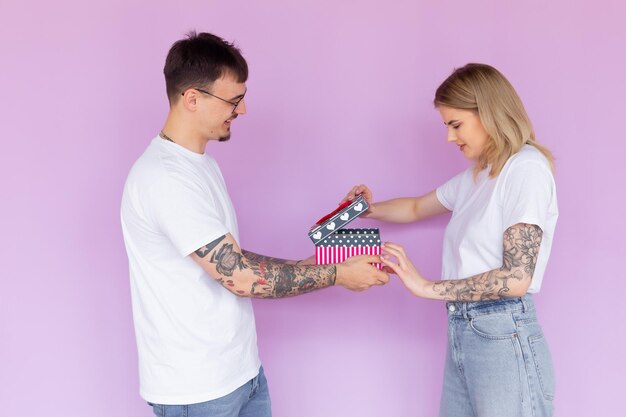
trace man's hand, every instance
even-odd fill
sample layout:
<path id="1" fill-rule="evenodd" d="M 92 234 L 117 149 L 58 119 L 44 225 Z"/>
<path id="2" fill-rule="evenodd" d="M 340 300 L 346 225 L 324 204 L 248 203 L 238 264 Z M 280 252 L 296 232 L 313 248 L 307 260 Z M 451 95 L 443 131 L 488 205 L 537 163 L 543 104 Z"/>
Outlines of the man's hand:
<path id="1" fill-rule="evenodd" d="M 311 256 L 305 259 L 300 260 L 295 263 L 295 265 L 301 266 L 308 265 L 316 265 L 316 256 L 314 255 Z"/>
<path id="2" fill-rule="evenodd" d="M 335 285 L 340 285 L 352 291 L 362 291 L 368 289 L 374 285 L 385 285 L 389 280 L 388 274 L 376 268 L 372 263 L 377 263 L 381 262 L 381 258 L 376 255 L 360 255 L 351 257 L 342 263 L 337 265 L 337 275 Z"/>

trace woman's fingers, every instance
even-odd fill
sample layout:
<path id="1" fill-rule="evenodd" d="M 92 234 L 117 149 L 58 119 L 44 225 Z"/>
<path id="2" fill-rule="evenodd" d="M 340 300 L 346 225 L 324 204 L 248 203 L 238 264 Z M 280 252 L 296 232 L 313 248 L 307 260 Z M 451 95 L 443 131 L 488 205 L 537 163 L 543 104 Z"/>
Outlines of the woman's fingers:
<path id="1" fill-rule="evenodd" d="M 404 252 L 400 250 L 398 250 L 396 246 L 389 246 L 386 242 L 383 246 L 383 252 L 389 254 L 393 256 L 398 260 L 398 264 L 405 270 L 408 263 L 408 260 Z"/>
<path id="2" fill-rule="evenodd" d="M 381 260 L 385 266 L 385 268 L 387 268 L 391 269 L 391 271 L 397 275 L 398 275 L 402 272 L 400 266 L 392 261 L 391 261 L 389 257 L 385 255 L 381 256 Z"/>
<path id="3" fill-rule="evenodd" d="M 359 187 L 362 187 L 359 185 L 355 186 L 352 187 L 352 188 L 346 195 L 340 203 L 340 204 L 350 200 L 353 200 L 359 193 Z"/>
<path id="4" fill-rule="evenodd" d="M 363 195 L 363 196 L 369 204 L 371 204 L 372 194 L 368 187 L 362 184 L 351 187 L 353 188 L 349 191 L 341 202 L 342 203 L 346 201 L 353 200 L 359 195 Z"/>
<path id="5" fill-rule="evenodd" d="M 386 250 L 388 248 L 396 251 L 400 253 L 404 256 L 406 257 L 406 254 L 404 249 L 401 245 L 390 242 L 384 242 L 383 246 Z"/>
<path id="6" fill-rule="evenodd" d="M 395 273 L 395 271 L 388 266 L 386 265 L 384 265 L 382 269 L 382 271 L 388 274 L 393 273 Z M 382 256 L 381 259 L 382 261 Z"/>
<path id="7" fill-rule="evenodd" d="M 397 259 L 397 263 L 404 273 L 412 275 L 416 272 L 416 268 L 412 262 L 407 256 L 404 248 L 400 245 L 389 242 L 386 242 L 382 244 L 383 254 L 393 255 Z"/>

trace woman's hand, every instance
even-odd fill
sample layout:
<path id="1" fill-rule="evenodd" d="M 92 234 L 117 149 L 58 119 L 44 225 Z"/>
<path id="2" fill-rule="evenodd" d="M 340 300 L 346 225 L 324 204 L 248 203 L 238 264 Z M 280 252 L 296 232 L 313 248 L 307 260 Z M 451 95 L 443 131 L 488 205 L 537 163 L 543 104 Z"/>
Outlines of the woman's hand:
<path id="1" fill-rule="evenodd" d="M 355 199 L 358 195 L 362 195 L 365 200 L 369 206 L 369 209 L 364 213 L 364 217 L 371 213 L 373 197 L 371 190 L 365 185 L 361 184 L 353 187 L 341 201 L 339 204 L 341 204 L 347 201 Z"/>
<path id="2" fill-rule="evenodd" d="M 403 247 L 400 245 L 388 242 L 385 242 L 382 247 L 383 251 L 381 258 L 384 265 L 396 274 L 411 293 L 419 297 L 423 297 L 426 292 L 426 287 L 430 282 L 422 276 L 411 261 L 407 256 Z M 396 258 L 396 262 L 392 261 L 392 257 Z"/>

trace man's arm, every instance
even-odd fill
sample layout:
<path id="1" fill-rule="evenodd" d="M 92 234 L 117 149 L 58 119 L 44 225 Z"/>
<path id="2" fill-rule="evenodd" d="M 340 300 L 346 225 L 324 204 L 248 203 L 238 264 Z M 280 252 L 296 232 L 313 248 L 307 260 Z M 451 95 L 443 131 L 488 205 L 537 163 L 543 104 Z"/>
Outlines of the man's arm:
<path id="1" fill-rule="evenodd" d="M 239 296 L 262 298 L 279 298 L 298 295 L 337 284 L 356 291 L 367 289 L 373 285 L 380 285 L 388 282 L 388 275 L 370 264 L 381 260 L 378 256 L 364 255 L 350 258 L 342 264 L 324 265 L 297 265 L 242 250 L 230 234 L 226 234 L 195 251 L 191 256 L 210 275 L 230 291 Z"/>
<path id="2" fill-rule="evenodd" d="M 294 265 L 308 265 L 315 264 L 315 256 L 300 260 L 289 260 L 262 255 L 242 249 L 242 253 L 246 259 L 253 260 L 259 262 L 270 262 L 283 264 Z"/>
<path id="3" fill-rule="evenodd" d="M 396 272 L 410 291 L 419 297 L 442 300 L 467 302 L 489 300 L 494 300 L 507 297 L 519 297 L 525 295 L 531 283 L 535 268 L 543 234 L 542 229 L 538 225 L 521 223 L 510 227 L 505 231 L 503 242 L 503 265 L 499 268 L 464 279 L 454 280 L 428 281 L 417 271 L 400 246 L 392 244 L 385 244 L 385 251 L 398 258 L 398 264 L 383 259 L 384 263 Z"/>

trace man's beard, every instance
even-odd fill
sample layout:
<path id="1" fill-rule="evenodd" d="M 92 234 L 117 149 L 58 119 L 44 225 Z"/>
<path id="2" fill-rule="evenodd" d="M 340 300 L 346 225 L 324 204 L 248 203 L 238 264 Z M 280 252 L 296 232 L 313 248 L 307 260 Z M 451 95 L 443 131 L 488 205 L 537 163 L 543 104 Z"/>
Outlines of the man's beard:
<path id="1" fill-rule="evenodd" d="M 231 136 L 230 125 L 229 126 L 227 132 L 224 136 L 219 138 L 218 141 L 220 142 L 224 142 L 229 140 Z M 232 123 L 232 120 L 236 119 L 237 115 L 236 115 L 229 119 Z"/>

